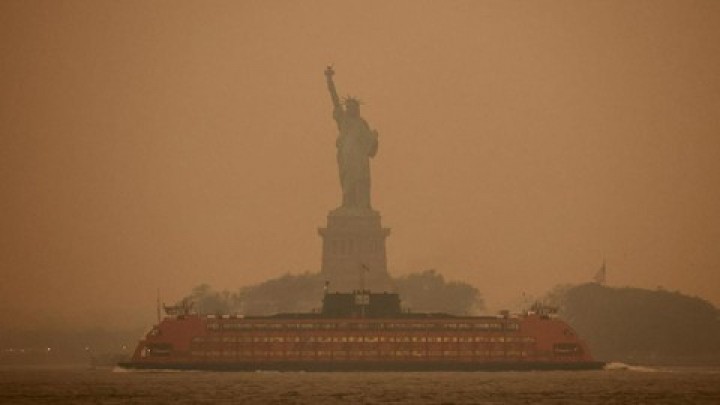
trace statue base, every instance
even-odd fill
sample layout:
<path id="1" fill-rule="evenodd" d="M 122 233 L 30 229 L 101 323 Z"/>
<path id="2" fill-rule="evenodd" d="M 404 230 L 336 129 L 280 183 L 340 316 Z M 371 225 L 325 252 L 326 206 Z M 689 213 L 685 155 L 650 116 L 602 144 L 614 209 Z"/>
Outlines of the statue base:
<path id="1" fill-rule="evenodd" d="M 381 217 L 378 212 L 369 208 L 341 207 L 329 212 L 327 219 L 327 227 L 317 229 L 323 240 L 321 271 L 322 276 L 329 282 L 329 291 L 350 291 L 358 289 L 368 289 L 379 292 L 384 291 L 390 291 L 392 287 L 391 279 L 387 270 L 387 263 L 385 241 L 390 232 L 390 228 L 383 228 L 381 224 Z"/>

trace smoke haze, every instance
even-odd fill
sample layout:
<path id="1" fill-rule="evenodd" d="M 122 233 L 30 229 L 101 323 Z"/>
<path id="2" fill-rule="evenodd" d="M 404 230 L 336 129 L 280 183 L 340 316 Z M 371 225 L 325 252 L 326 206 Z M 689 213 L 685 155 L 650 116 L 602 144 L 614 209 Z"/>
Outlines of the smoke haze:
<path id="1" fill-rule="evenodd" d="M 341 199 L 335 159 L 335 128 L 322 70 L 333 62 L 340 95 L 352 94 L 364 101 L 363 114 L 380 132 L 380 149 L 373 163 L 373 204 L 393 232 L 388 239 L 388 269 L 393 276 L 430 269 L 478 287 L 489 309 L 497 309 L 525 293 L 539 295 L 556 284 L 589 281 L 606 257 L 609 285 L 677 289 L 720 305 L 720 136 L 720 24 L 720 2 L 632 1 L 583 2 L 427 1 L 362 2 L 6 1 L 0 2 L 0 277 L 0 303 L 8 326 L 22 328 L 48 324 L 125 326 L 152 321 L 157 287 L 167 303 L 182 297 L 200 283 L 231 290 L 285 274 L 319 270 L 321 242 L 316 230 Z"/>

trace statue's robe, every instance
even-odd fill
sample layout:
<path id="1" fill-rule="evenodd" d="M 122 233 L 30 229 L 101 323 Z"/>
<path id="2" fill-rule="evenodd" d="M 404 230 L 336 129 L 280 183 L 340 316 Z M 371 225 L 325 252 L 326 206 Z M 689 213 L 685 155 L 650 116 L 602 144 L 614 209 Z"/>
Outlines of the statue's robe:
<path id="1" fill-rule="evenodd" d="M 363 118 L 351 116 L 339 107 L 334 112 L 334 118 L 338 124 L 339 134 L 336 142 L 340 181 L 343 193 L 343 208 L 349 208 L 370 209 L 370 158 L 376 154 L 378 146 L 377 136 L 370 128 L 368 124 Z"/>

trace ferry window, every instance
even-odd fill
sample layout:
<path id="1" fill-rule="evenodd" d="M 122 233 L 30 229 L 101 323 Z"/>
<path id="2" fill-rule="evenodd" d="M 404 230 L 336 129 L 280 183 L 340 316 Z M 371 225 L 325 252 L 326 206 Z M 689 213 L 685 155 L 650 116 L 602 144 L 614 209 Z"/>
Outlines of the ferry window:
<path id="1" fill-rule="evenodd" d="M 147 353 L 151 356 L 169 356 L 173 346 L 169 343 L 152 343 L 147 346 Z"/>
<path id="2" fill-rule="evenodd" d="M 457 328 L 457 324 L 453 323 L 447 323 L 449 324 L 445 324 L 444 327 L 450 329 L 455 329 Z"/>
<path id="3" fill-rule="evenodd" d="M 553 349 L 555 354 L 564 355 L 574 355 L 580 353 L 580 348 L 577 344 L 573 343 L 559 343 L 554 345 Z"/>
<path id="4" fill-rule="evenodd" d="M 461 323 L 457 325 L 458 330 L 459 329 L 469 329 L 471 326 L 471 324 L 465 323 Z"/>
<path id="5" fill-rule="evenodd" d="M 208 323 L 207 325 L 207 329 L 213 331 L 217 331 L 220 329 L 220 325 L 217 323 Z"/>
<path id="6" fill-rule="evenodd" d="M 227 330 L 238 330 L 251 329 L 252 325 L 251 324 L 243 323 L 227 323 L 225 324 L 224 324 L 223 328 Z"/>
<path id="7" fill-rule="evenodd" d="M 514 322 L 513 322 L 506 324 L 506 330 L 511 330 L 516 331 L 514 330 L 519 330 L 519 324 Z"/>
<path id="8" fill-rule="evenodd" d="M 222 338 L 223 343 L 224 342 L 236 342 L 237 340 L 237 338 L 232 336 L 226 336 Z"/>

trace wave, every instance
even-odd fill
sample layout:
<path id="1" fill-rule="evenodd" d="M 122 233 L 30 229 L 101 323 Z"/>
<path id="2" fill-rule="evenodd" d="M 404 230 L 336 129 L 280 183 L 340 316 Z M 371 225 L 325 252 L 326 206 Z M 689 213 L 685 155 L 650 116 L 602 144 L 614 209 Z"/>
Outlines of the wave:
<path id="1" fill-rule="evenodd" d="M 630 365 L 625 363 L 619 362 L 609 362 L 604 366 L 604 370 L 615 371 L 621 370 L 622 371 L 630 371 L 651 373 L 656 372 L 661 372 L 662 370 L 644 366 Z"/>
<path id="2" fill-rule="evenodd" d="M 113 373 L 192 373 L 199 372 L 202 370 L 173 369 L 134 369 L 126 368 L 119 366 L 115 366 L 112 370 Z"/>

